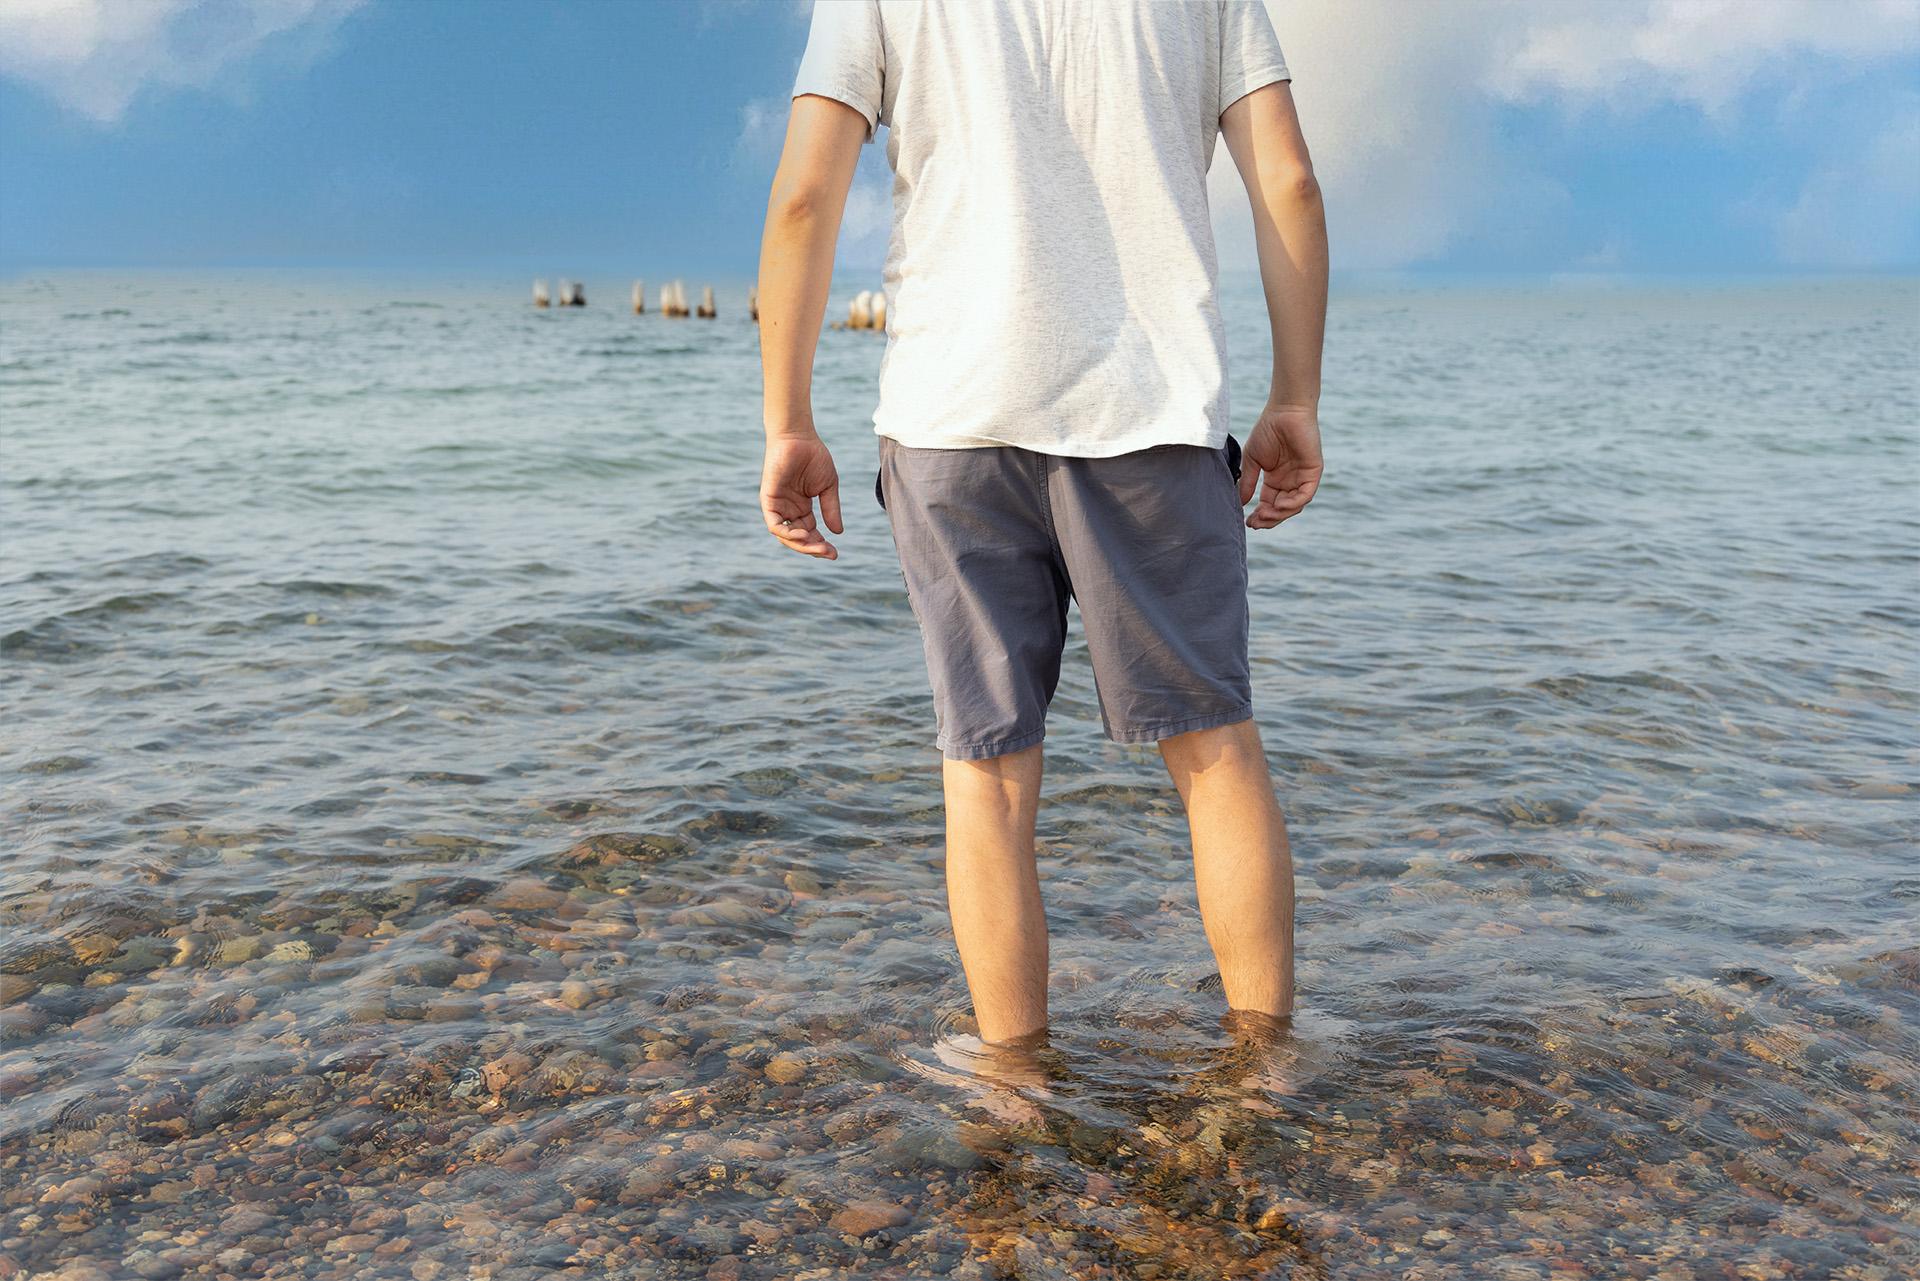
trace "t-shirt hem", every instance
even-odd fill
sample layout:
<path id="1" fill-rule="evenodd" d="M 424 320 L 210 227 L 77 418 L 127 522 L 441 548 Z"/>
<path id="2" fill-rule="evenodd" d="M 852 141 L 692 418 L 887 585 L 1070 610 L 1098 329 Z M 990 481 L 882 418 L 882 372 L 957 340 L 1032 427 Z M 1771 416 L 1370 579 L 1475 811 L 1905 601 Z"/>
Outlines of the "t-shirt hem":
<path id="1" fill-rule="evenodd" d="M 878 112 L 877 106 L 871 103 L 864 94 L 844 83 L 803 80 L 795 83 L 791 96 L 795 98 L 808 94 L 826 97 L 843 103 L 860 112 L 867 122 L 866 141 L 872 141 L 877 134 Z"/>
<path id="2" fill-rule="evenodd" d="M 907 448 L 922 449 L 967 449 L 1014 447 L 1053 456 L 1094 458 L 1109 457 L 1167 445 L 1189 445 L 1212 449 L 1224 448 L 1229 431 L 1226 427 L 1173 431 L 1151 431 L 1095 442 L 1033 438 L 1014 439 L 985 434 L 952 434 L 917 432 L 903 432 L 876 424 L 873 430 L 877 436 L 886 437 Z"/>
<path id="3" fill-rule="evenodd" d="M 1290 71 L 1283 63 L 1271 63 L 1260 69 L 1244 74 L 1231 84 L 1222 86 L 1222 103 L 1221 114 L 1239 99 L 1256 90 L 1272 83 L 1289 82 L 1291 78 Z"/>

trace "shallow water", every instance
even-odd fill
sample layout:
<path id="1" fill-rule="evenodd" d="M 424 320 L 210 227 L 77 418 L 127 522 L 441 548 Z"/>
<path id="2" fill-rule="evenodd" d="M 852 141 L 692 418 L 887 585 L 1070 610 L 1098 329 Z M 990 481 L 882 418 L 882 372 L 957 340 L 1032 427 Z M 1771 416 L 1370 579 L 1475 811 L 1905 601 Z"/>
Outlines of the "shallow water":
<path id="1" fill-rule="evenodd" d="M 1299 871 L 1301 1017 L 1275 1044 L 1230 1027 L 1196 912 L 1178 802 L 1151 750 L 1104 740 L 1078 624 L 1051 722 L 1040 863 L 1053 933 L 1052 1039 L 1019 1061 L 981 1060 L 944 913 L 937 761 L 920 647 L 872 489 L 874 334 L 823 334 L 816 412 L 842 463 L 850 525 L 836 565 L 780 554 L 758 524 L 756 332 L 727 290 L 717 322 L 630 316 L 609 305 L 536 314 L 521 286 L 68 276 L 0 284 L 0 675 L 6 840 L 0 887 L 0 1277 L 89 1264 L 101 1275 L 825 1278 L 1898 1278 L 1920 1266 L 1919 872 L 1920 288 L 1914 282 L 1348 289 L 1329 329 L 1326 487 L 1304 517 L 1251 541 L 1257 715 L 1290 817 Z M 1256 405 L 1265 361 L 1257 288 L 1241 279 L 1225 291 L 1239 406 Z"/>

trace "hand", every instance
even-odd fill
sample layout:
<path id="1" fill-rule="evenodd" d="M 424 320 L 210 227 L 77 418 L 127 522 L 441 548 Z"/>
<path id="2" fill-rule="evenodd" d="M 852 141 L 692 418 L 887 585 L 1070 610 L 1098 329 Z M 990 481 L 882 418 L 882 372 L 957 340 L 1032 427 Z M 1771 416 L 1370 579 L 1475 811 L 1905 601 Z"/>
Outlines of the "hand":
<path id="1" fill-rule="evenodd" d="M 760 489 L 760 503 L 768 530 L 791 549 L 802 554 L 832 560 L 837 559 L 837 549 L 818 531 L 812 500 L 819 498 L 819 518 L 835 535 L 843 532 L 838 496 L 837 473 L 828 449 L 816 435 L 776 438 L 768 439 Z"/>
<path id="2" fill-rule="evenodd" d="M 1261 473 L 1265 473 L 1258 505 L 1245 522 L 1249 529 L 1268 529 L 1299 513 L 1315 494 L 1324 471 L 1316 408 L 1309 406 L 1269 406 L 1263 413 L 1244 446 L 1239 495 L 1242 507 L 1252 498 Z"/>

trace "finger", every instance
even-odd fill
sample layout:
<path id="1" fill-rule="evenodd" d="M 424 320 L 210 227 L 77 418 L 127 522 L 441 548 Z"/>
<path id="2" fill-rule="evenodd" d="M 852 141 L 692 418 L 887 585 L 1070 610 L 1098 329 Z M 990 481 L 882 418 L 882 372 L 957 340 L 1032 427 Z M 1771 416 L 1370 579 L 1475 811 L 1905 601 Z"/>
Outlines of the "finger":
<path id="1" fill-rule="evenodd" d="M 1280 499 L 1274 506 L 1281 519 L 1297 514 L 1312 500 L 1317 490 L 1317 481 L 1309 479 L 1292 488 L 1281 491 Z"/>
<path id="2" fill-rule="evenodd" d="M 1271 528 L 1298 514 L 1298 509 L 1275 509 L 1261 508 L 1256 510 L 1253 527 L 1261 529 Z"/>
<path id="3" fill-rule="evenodd" d="M 818 530 L 813 527 L 811 523 L 802 520 L 780 521 L 771 527 L 771 531 L 775 536 L 785 540 L 797 539 L 804 541 L 820 537 Z"/>
<path id="4" fill-rule="evenodd" d="M 1238 480 L 1238 491 L 1239 503 L 1243 508 L 1252 499 L 1259 480 L 1260 470 L 1250 459 L 1246 459 L 1243 454 L 1242 472 Z"/>
<path id="5" fill-rule="evenodd" d="M 820 515 L 828 529 L 837 534 L 844 533 L 841 516 L 837 480 L 819 496 Z"/>
<path id="6" fill-rule="evenodd" d="M 789 498 L 768 496 L 762 499 L 763 520 L 770 531 L 777 533 L 789 527 L 812 529 L 816 527 L 810 507 L 795 502 Z"/>
<path id="7" fill-rule="evenodd" d="M 1263 493 L 1252 514 L 1256 518 L 1264 520 L 1270 519 L 1293 508 L 1296 504 L 1288 492 L 1269 489 Z"/>
<path id="8" fill-rule="evenodd" d="M 1264 496 L 1257 510 L 1268 513 L 1279 512 L 1295 512 L 1306 505 L 1310 495 L 1297 488 L 1273 492 Z"/>
<path id="9" fill-rule="evenodd" d="M 1248 519 L 1249 528 L 1270 528 L 1299 513 L 1309 501 L 1310 495 L 1303 497 L 1300 490 L 1285 491 L 1277 500 L 1263 500 Z"/>
<path id="10" fill-rule="evenodd" d="M 1272 510 L 1295 511 L 1306 505 L 1310 495 L 1298 489 L 1290 489 L 1281 491 L 1264 499 L 1260 505 L 1262 509 Z"/>
<path id="11" fill-rule="evenodd" d="M 1275 471 L 1266 474 L 1262 488 L 1261 501 L 1263 505 L 1276 502 L 1283 503 L 1296 500 L 1306 502 L 1318 488 L 1318 477 L 1294 471 L 1281 472 Z"/>
<path id="12" fill-rule="evenodd" d="M 830 559 L 837 559 L 837 549 L 815 530 L 802 527 L 796 523 L 788 527 L 777 527 L 772 531 L 779 540 L 792 550 L 805 554 Z"/>
<path id="13" fill-rule="evenodd" d="M 1263 510 L 1269 508 L 1281 500 L 1283 493 L 1281 477 L 1275 470 L 1264 471 L 1260 487 L 1259 509 Z"/>
<path id="14" fill-rule="evenodd" d="M 784 545 L 790 550 L 811 557 L 830 560 L 837 560 L 837 549 L 830 543 L 816 535 L 810 542 L 802 543 L 782 539 Z"/>
<path id="15" fill-rule="evenodd" d="M 780 524 L 772 527 L 772 535 L 785 544 L 812 544 L 812 542 L 826 542 L 812 523 L 801 520 L 781 520 Z"/>

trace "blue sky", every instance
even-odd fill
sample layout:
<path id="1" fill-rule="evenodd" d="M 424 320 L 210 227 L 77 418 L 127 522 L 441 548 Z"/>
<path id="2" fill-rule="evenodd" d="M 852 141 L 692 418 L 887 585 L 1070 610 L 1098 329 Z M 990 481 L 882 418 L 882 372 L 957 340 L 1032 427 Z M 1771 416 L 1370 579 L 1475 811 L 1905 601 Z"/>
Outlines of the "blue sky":
<path id="1" fill-rule="evenodd" d="M 806 39 L 808 3 L 779 0 L 19 0 L 0 11 L 0 266 L 279 265 L 750 277 L 791 79 Z M 1337 266 L 1450 271 L 1711 273 L 1920 268 L 1920 0 L 1269 0 L 1328 200 Z M 842 242 L 842 266 L 877 264 L 885 246 L 887 175 L 881 146 L 864 155 Z M 1253 264 L 1243 199 L 1222 146 L 1212 178 L 1223 267 Z"/>

